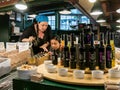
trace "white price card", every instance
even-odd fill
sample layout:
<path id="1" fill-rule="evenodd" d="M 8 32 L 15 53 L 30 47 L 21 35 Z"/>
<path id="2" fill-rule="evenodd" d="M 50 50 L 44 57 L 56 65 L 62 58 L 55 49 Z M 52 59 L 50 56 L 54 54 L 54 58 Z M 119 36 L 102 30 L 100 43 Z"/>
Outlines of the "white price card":
<path id="1" fill-rule="evenodd" d="M 4 51 L 5 50 L 5 46 L 4 42 L 0 42 L 0 51 Z"/>
<path id="2" fill-rule="evenodd" d="M 25 51 L 29 49 L 29 42 L 18 42 L 18 48 L 19 52 Z"/>
<path id="3" fill-rule="evenodd" d="M 8 52 L 14 50 L 18 49 L 17 48 L 17 43 L 7 42 L 6 43 L 6 51 Z"/>

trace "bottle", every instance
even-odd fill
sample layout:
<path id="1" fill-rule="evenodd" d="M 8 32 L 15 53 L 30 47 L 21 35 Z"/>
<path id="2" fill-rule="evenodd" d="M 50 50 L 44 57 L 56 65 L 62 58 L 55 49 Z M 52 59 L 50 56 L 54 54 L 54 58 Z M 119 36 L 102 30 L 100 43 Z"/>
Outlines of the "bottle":
<path id="1" fill-rule="evenodd" d="M 111 36 L 110 43 L 112 50 L 112 67 L 115 67 L 115 50 L 114 37 L 114 33 L 111 32 Z"/>
<path id="2" fill-rule="evenodd" d="M 70 54 L 70 67 L 71 69 L 75 69 L 76 67 L 76 48 L 74 44 L 75 39 L 74 38 L 74 34 L 72 33 L 71 37 L 71 41 Z"/>
<path id="3" fill-rule="evenodd" d="M 89 43 L 89 46 L 91 42 L 91 38 L 92 26 L 91 24 L 87 24 L 84 29 L 84 33 L 85 43 L 87 46 Z"/>
<path id="4" fill-rule="evenodd" d="M 65 35 L 65 45 L 63 51 L 63 56 L 64 60 L 63 58 L 64 67 L 69 67 L 69 57 L 70 59 L 69 54 L 69 47 L 67 45 L 67 37 L 68 37 L 66 33 Z"/>
<path id="5" fill-rule="evenodd" d="M 89 51 L 91 40 L 92 26 L 92 24 L 87 24 L 84 30 L 84 40 L 86 51 L 86 67 L 90 68 L 89 67 L 90 55 Z"/>
<path id="6" fill-rule="evenodd" d="M 103 44 L 103 41 L 104 37 L 102 32 L 100 35 L 100 43 L 98 51 L 98 59 L 99 69 L 104 70 L 105 68 L 105 48 Z"/>
<path id="7" fill-rule="evenodd" d="M 106 68 L 111 68 L 112 66 L 112 49 L 110 43 L 110 36 L 109 31 L 107 37 L 108 37 L 107 41 L 106 52 Z"/>
<path id="8" fill-rule="evenodd" d="M 95 70 L 96 64 L 96 53 L 95 49 L 96 51 L 94 44 L 94 33 L 92 33 L 91 36 L 91 43 L 89 51 L 90 55 L 89 53 L 90 57 L 89 55 L 90 58 L 89 65 L 90 70 Z"/>
<path id="9" fill-rule="evenodd" d="M 80 33 L 80 40 L 79 38 L 80 42 L 79 53 L 79 59 L 78 66 L 79 64 L 79 69 L 85 70 L 86 66 L 86 54 L 85 50 L 84 37 L 84 33 Z"/>
<path id="10" fill-rule="evenodd" d="M 58 63 L 58 59 L 57 61 L 58 57 L 56 51 L 54 49 L 52 56 L 52 64 L 57 65 Z"/>
<path id="11" fill-rule="evenodd" d="M 63 58 L 64 52 L 63 54 L 64 49 L 63 51 L 65 45 L 64 36 L 64 34 L 62 34 L 60 38 L 60 46 L 61 44 L 60 49 L 60 65 L 63 66 L 64 64 L 63 65 L 64 61 L 64 56 Z"/>

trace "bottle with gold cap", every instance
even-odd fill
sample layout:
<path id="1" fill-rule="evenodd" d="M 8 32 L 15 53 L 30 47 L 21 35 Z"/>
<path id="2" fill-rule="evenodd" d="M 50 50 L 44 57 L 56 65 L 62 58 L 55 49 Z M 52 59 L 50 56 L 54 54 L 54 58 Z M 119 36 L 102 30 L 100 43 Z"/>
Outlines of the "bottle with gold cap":
<path id="1" fill-rule="evenodd" d="M 115 50 L 114 37 L 114 33 L 111 32 L 111 38 L 110 43 L 112 50 L 112 67 L 116 66 L 115 65 Z"/>

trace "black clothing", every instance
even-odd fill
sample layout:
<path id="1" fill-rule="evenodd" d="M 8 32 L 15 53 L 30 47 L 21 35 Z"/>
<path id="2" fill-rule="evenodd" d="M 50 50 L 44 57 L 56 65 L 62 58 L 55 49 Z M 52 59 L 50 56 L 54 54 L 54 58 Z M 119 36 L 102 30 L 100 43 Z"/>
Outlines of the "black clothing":
<path id="1" fill-rule="evenodd" d="M 50 43 L 51 36 L 52 36 L 51 28 L 48 24 L 48 27 L 46 31 L 45 30 L 43 39 L 39 38 L 38 37 L 37 33 L 36 33 L 33 25 L 31 26 L 25 30 L 20 38 L 20 41 L 22 41 L 22 39 L 27 38 L 29 38 L 29 36 L 32 36 L 36 38 L 32 43 L 33 43 L 32 50 L 33 48 L 33 53 L 36 54 L 42 51 L 44 50 L 39 47 L 48 42 Z M 48 47 L 47 46 L 47 48 L 48 48 Z"/>
<path id="2" fill-rule="evenodd" d="M 31 26 L 25 29 L 22 35 L 21 35 L 19 40 L 22 41 L 22 39 L 27 38 L 31 37 L 29 36 L 37 37 L 37 35 L 34 28 L 34 27 L 33 23 Z"/>

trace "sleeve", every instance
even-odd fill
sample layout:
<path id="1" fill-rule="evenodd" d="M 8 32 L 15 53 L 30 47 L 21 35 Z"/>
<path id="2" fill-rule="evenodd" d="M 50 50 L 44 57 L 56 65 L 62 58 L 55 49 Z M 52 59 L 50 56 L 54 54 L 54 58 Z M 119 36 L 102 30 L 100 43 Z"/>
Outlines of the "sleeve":
<path id="1" fill-rule="evenodd" d="M 20 35 L 19 41 L 23 41 L 21 40 L 25 38 L 29 38 L 30 35 L 31 37 L 31 27 L 27 28 L 26 28 L 21 36 Z"/>

